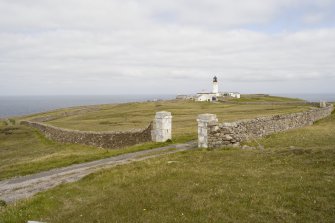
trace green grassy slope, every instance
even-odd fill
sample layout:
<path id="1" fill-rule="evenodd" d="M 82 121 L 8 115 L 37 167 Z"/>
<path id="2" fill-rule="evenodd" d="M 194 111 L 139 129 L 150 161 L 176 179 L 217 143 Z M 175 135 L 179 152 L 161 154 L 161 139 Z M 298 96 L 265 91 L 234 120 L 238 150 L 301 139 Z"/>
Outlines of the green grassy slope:
<path id="1" fill-rule="evenodd" d="M 251 95 L 246 94 L 245 95 L 241 95 L 241 97 L 240 99 L 234 98 L 228 98 L 229 101 L 244 102 L 284 102 L 282 103 L 289 102 L 303 102 L 304 100 L 296 98 L 291 98 L 275 96 L 265 95 L 255 95 L 249 94 Z"/>
<path id="2" fill-rule="evenodd" d="M 91 175 L 78 182 L 64 185 L 38 195 L 31 199 L 2 208 L 0 212 L 0 222 L 24 222 L 28 219 L 39 220 L 49 222 L 333 222 L 335 218 L 335 177 L 334 173 L 335 161 L 335 113 L 330 117 L 322 120 L 312 126 L 270 136 L 259 142 L 265 146 L 265 150 L 246 150 L 234 149 L 198 150 L 185 152 L 114 168 Z"/>
<path id="3" fill-rule="evenodd" d="M 324 119 L 317 121 L 314 125 L 305 127 L 301 129 L 297 130 L 293 129 L 285 132 L 272 135 L 266 137 L 258 140 L 259 143 L 267 148 L 289 148 L 293 146 L 298 148 L 318 148 L 320 147 L 330 149 L 335 149 L 335 116 L 333 111 L 332 115 Z M 258 143 L 253 142 L 247 144 L 256 145 Z"/>
<path id="4" fill-rule="evenodd" d="M 81 108 L 72 108 L 54 111 L 47 113 L 25 117 L 23 119 L 52 115 L 58 115 L 66 112 L 71 115 L 68 117 L 60 118 L 50 122 L 50 124 L 67 128 L 73 128 L 87 130 L 127 130 L 131 128 L 144 127 L 152 120 L 156 111 L 163 110 L 171 111 L 173 115 L 173 136 L 174 142 L 183 142 L 186 140 L 196 139 L 197 135 L 197 125 L 196 118 L 198 114 L 211 112 L 218 115 L 220 121 L 225 120 L 232 120 L 250 118 L 265 115 L 287 113 L 309 109 L 307 106 L 277 105 L 276 106 L 266 105 L 224 105 L 220 103 L 215 104 L 211 103 L 198 103 L 186 101 L 170 101 L 168 102 L 132 103 L 116 105 L 104 105 L 91 107 L 88 111 L 82 112 Z M 0 179 L 11 177 L 19 175 L 24 175 L 67 165 L 108 157 L 114 155 L 131 151 L 154 148 L 162 144 L 148 143 L 126 149 L 112 150 L 105 150 L 87 146 L 56 143 L 46 139 L 37 130 L 23 126 L 16 125 L 12 126 L 0 126 Z"/>
<path id="5" fill-rule="evenodd" d="M 155 112 L 164 110 L 172 112 L 173 116 L 173 125 L 174 129 L 173 134 L 176 136 L 187 133 L 196 134 L 197 130 L 197 126 L 196 119 L 199 114 L 208 113 L 217 114 L 220 121 L 229 121 L 241 119 L 253 118 L 262 115 L 269 115 L 296 112 L 308 109 L 308 106 L 302 105 L 228 105 L 220 103 L 197 102 L 189 101 L 166 101 L 167 102 L 132 103 L 116 105 L 108 105 L 100 106 L 98 110 L 88 112 L 77 115 L 71 115 L 67 117 L 57 119 L 49 122 L 51 124 L 60 127 L 72 129 L 98 131 L 113 131 L 127 130 L 131 128 L 143 128 L 147 126 L 149 122 L 153 120 Z"/>
<path id="6" fill-rule="evenodd" d="M 8 127 L 0 127 L 0 180 L 6 178 L 34 173 L 58 167 L 67 166 L 72 164 L 85 162 L 117 155 L 130 152 L 154 148 L 165 145 L 167 143 L 146 143 L 122 149 L 108 150 L 94 147 L 72 144 L 65 144 L 57 143 L 47 139 L 35 129 L 24 126 L 12 126 Z M 180 141 L 186 141 L 190 139 L 180 139 Z"/>

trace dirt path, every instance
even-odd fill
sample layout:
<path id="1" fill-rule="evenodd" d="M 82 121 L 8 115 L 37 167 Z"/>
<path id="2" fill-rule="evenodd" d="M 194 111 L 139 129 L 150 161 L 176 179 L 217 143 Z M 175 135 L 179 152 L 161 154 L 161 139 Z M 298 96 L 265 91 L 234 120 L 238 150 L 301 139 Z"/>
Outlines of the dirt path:
<path id="1" fill-rule="evenodd" d="M 196 148 L 197 143 L 194 141 L 183 144 L 179 144 L 148 150 L 135 152 L 112 157 L 108 158 L 85 163 L 77 164 L 66 167 L 54 169 L 26 176 L 14 178 L 7 180 L 0 181 L 0 199 L 4 200 L 9 203 L 22 199 L 30 197 L 37 193 L 54 187 L 63 183 L 65 183 L 77 181 L 89 174 L 104 168 L 125 164 L 135 161 L 139 161 L 163 155 Z"/>

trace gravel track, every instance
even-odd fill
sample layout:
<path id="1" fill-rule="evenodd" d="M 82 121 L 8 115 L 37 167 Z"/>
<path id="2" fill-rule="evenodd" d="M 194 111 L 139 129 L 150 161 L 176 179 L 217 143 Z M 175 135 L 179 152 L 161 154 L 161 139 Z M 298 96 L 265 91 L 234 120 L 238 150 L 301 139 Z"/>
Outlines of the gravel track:
<path id="1" fill-rule="evenodd" d="M 121 155 L 103 159 L 69 166 L 55 169 L 21 177 L 16 177 L 11 179 L 0 181 L 0 199 L 10 203 L 23 199 L 31 197 L 39 192 L 44 191 L 64 183 L 75 182 L 88 175 L 104 168 L 108 168 L 113 166 L 125 164 L 135 161 L 140 161 L 159 156 L 196 148 L 198 142 L 192 141 L 187 143 L 171 145 L 163 147 L 147 150 L 124 154 Z"/>

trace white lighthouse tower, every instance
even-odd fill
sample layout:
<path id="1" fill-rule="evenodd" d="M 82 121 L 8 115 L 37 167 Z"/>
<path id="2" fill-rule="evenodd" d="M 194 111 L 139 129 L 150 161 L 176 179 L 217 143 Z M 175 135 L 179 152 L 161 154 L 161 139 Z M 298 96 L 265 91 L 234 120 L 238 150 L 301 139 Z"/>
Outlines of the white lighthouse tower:
<path id="1" fill-rule="evenodd" d="M 219 96 L 219 92 L 218 85 L 217 77 L 215 76 L 214 75 L 213 82 L 213 88 L 212 93 L 215 94 L 217 95 L 215 96 Z"/>

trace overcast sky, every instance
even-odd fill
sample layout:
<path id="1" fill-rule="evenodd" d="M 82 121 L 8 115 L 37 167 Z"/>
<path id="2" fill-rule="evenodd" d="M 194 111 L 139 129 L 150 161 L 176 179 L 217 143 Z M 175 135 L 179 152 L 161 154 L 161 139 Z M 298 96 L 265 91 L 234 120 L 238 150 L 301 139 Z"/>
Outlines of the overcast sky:
<path id="1" fill-rule="evenodd" d="M 237 91 L 244 93 L 335 93 L 335 0 L 167 0 L 29 0 L 0 0 L 0 95 L 110 94 L 172 94 L 193 93 L 211 89 L 211 82 L 214 75 L 218 75 L 220 91 Z"/>

